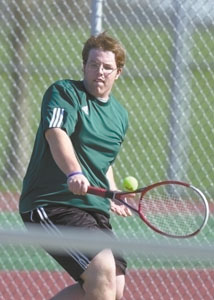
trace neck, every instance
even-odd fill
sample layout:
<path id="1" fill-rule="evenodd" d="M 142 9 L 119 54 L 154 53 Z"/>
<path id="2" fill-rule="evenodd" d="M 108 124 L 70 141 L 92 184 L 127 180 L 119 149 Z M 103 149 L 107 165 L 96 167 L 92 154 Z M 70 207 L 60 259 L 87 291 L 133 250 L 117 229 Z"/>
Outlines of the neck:
<path id="1" fill-rule="evenodd" d="M 97 97 L 98 100 L 104 103 L 108 101 L 109 99 L 110 98 L 105 98 Z"/>

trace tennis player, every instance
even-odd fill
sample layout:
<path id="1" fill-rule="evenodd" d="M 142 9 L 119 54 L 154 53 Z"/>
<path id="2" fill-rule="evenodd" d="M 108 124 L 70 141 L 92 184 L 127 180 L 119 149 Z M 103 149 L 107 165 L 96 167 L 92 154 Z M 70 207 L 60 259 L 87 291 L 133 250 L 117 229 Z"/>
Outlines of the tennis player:
<path id="1" fill-rule="evenodd" d="M 112 229 L 109 221 L 111 209 L 117 214 L 125 217 L 131 215 L 130 210 L 124 206 L 120 206 L 109 199 L 102 199 L 96 196 L 86 194 L 89 184 L 105 188 L 116 189 L 112 166 L 119 151 L 128 127 L 128 116 L 127 112 L 111 93 L 112 87 L 121 74 L 125 61 L 125 51 L 119 42 L 108 35 L 104 32 L 96 37 L 90 37 L 86 42 L 82 50 L 83 68 L 84 79 L 79 81 L 69 80 L 61 80 L 54 83 L 45 92 L 41 108 L 41 118 L 30 162 L 24 179 L 19 208 L 23 220 L 27 227 L 28 223 L 40 223 L 44 229 L 54 232 L 59 230 L 58 226 L 63 226 L 96 230 L 112 234 Z M 66 287 L 51 299 L 64 299 L 113 300 L 122 298 L 125 284 L 126 261 L 121 257 L 115 257 L 110 249 L 104 249 L 93 256 L 72 250 L 72 244 L 70 249 L 66 249 L 64 253 L 59 254 L 48 252 L 72 277 L 76 282 L 76 284 Z"/>

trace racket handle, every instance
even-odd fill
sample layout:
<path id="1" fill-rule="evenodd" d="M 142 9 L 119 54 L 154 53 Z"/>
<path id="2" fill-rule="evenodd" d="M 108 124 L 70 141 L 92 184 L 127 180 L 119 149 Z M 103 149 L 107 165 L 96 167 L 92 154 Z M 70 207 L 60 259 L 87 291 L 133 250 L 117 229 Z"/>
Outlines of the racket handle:
<path id="1" fill-rule="evenodd" d="M 88 189 L 87 193 L 95 195 L 102 197 L 112 198 L 114 193 L 105 189 L 97 187 L 91 186 L 89 186 Z"/>

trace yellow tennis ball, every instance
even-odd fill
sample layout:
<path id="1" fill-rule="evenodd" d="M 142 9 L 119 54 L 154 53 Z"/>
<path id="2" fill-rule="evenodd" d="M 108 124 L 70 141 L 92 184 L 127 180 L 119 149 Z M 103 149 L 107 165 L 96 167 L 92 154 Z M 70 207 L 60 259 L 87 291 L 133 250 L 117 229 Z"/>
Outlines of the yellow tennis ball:
<path id="1" fill-rule="evenodd" d="M 136 178 L 131 176 L 126 176 L 128 177 L 124 178 L 123 183 L 123 188 L 128 191 L 135 191 L 138 187 L 138 182 Z"/>

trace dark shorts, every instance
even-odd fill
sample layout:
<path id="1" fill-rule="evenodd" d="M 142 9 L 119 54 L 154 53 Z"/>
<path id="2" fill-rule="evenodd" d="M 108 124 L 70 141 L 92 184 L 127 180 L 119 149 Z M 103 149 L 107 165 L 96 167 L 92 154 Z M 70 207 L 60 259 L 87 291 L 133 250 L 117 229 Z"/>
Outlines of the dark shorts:
<path id="1" fill-rule="evenodd" d="M 36 223 L 41 224 L 42 228 L 54 232 L 58 232 L 57 225 L 62 226 L 72 227 L 94 230 L 100 230 L 106 233 L 112 234 L 112 228 L 109 222 L 109 218 L 101 213 L 85 211 L 74 207 L 60 206 L 48 206 L 44 207 L 39 207 L 33 211 L 21 214 L 23 221 L 27 228 L 27 223 Z M 96 252 L 93 256 L 82 252 L 70 249 L 65 249 L 65 252 L 56 253 L 49 250 L 47 251 L 72 277 L 74 279 L 82 283 L 80 276 L 86 269 L 90 262 L 96 254 Z M 125 274 L 126 269 L 127 265 L 126 261 L 121 257 L 115 257 L 115 263 L 118 268 Z"/>

